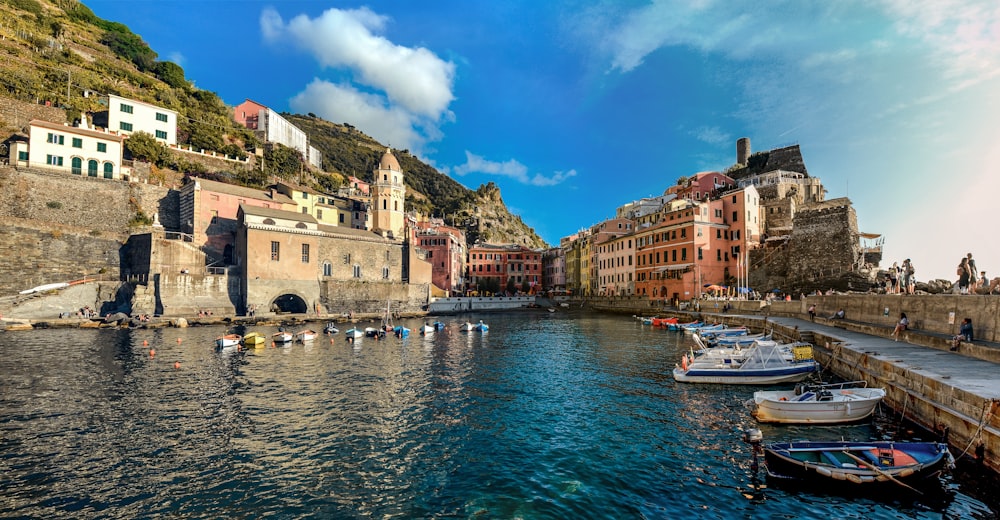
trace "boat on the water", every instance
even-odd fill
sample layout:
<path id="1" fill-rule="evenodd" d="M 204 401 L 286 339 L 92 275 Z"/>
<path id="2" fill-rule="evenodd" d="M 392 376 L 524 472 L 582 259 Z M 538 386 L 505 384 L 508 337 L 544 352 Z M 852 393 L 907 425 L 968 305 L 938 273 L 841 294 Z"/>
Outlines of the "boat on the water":
<path id="1" fill-rule="evenodd" d="M 678 324 L 678 318 L 662 318 L 654 317 L 651 321 L 651 325 L 655 327 L 662 327 L 666 328 L 671 324 Z"/>
<path id="2" fill-rule="evenodd" d="M 887 393 L 881 388 L 868 388 L 863 380 L 852 382 L 814 385 L 798 384 L 794 390 L 755 391 L 753 399 L 755 405 L 753 413 L 759 422 L 778 423 L 835 424 L 857 421 L 869 417 Z"/>
<path id="3" fill-rule="evenodd" d="M 763 445 L 764 460 L 769 479 L 805 481 L 817 481 L 829 484 L 843 483 L 855 489 L 858 484 L 868 488 L 877 487 L 910 487 L 921 480 L 936 477 L 954 466 L 954 460 L 945 443 L 924 442 L 867 441 L 863 442 L 837 441 L 797 441 L 793 442 L 772 443 Z"/>
<path id="4" fill-rule="evenodd" d="M 329 335 L 332 334 L 336 334 L 340 331 L 339 330 L 335 325 L 333 322 L 328 322 L 324 328 L 324 333 Z"/>
<path id="5" fill-rule="evenodd" d="M 364 336 L 364 332 L 362 330 L 355 328 L 350 328 L 345 333 L 345 337 L 352 340 L 361 338 Z"/>
<path id="6" fill-rule="evenodd" d="M 296 332 L 294 336 L 296 341 L 302 342 L 306 342 L 314 340 L 317 335 L 315 331 L 309 329 L 306 329 Z"/>
<path id="7" fill-rule="evenodd" d="M 481 320 L 474 326 L 475 330 L 477 330 L 481 332 L 488 332 L 489 328 L 490 327 Z"/>
<path id="8" fill-rule="evenodd" d="M 397 337 L 401 338 L 405 338 L 409 336 L 410 330 L 409 328 L 402 326 L 396 326 L 392 328 L 393 334 Z"/>
<path id="9" fill-rule="evenodd" d="M 239 334 L 226 334 L 221 336 L 216 339 L 216 346 L 220 348 L 230 347 L 239 345 L 242 338 Z"/>
<path id="10" fill-rule="evenodd" d="M 818 370 L 818 363 L 813 359 L 811 346 L 807 344 L 799 344 L 791 348 L 793 355 L 791 360 L 787 359 L 782 346 L 774 342 L 757 342 L 747 350 L 745 358 L 741 359 L 706 357 L 689 361 L 686 353 L 680 364 L 673 369 L 673 378 L 679 382 L 727 384 L 771 384 L 802 381 Z"/>
<path id="11" fill-rule="evenodd" d="M 420 333 L 425 335 L 433 333 L 444 329 L 444 325 L 441 321 L 436 321 L 431 324 L 425 323 L 421 326 Z"/>
<path id="12" fill-rule="evenodd" d="M 272 340 L 276 343 L 287 343 L 292 342 L 293 338 L 292 334 L 282 330 L 280 330 L 272 335 Z"/>
<path id="13" fill-rule="evenodd" d="M 242 337 L 242 341 L 243 345 L 247 347 L 259 347 L 263 346 L 266 341 L 264 335 L 258 332 L 251 332 Z"/>

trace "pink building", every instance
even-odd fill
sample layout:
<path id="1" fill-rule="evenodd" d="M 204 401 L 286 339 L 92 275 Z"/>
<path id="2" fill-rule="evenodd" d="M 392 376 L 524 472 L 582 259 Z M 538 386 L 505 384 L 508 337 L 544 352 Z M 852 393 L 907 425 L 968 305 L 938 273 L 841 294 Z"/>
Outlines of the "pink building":
<path id="1" fill-rule="evenodd" d="M 456 228 L 435 223 L 427 222 L 418 222 L 414 231 L 414 243 L 420 248 L 427 252 L 426 258 L 432 267 L 432 283 L 439 289 L 447 295 L 462 295 L 465 282 L 464 276 L 466 257 L 466 242 L 464 232 Z"/>

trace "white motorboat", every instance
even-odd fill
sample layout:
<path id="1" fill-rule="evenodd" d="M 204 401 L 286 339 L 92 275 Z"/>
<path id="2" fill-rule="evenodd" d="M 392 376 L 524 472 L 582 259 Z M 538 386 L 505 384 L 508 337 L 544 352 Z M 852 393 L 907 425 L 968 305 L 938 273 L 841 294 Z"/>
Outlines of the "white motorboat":
<path id="1" fill-rule="evenodd" d="M 227 334 L 217 338 L 216 343 L 217 347 L 222 348 L 230 347 L 239 345 L 242 339 L 242 336 L 235 334 Z"/>
<path id="2" fill-rule="evenodd" d="M 295 335 L 295 340 L 301 342 L 305 343 L 305 342 L 314 340 L 316 336 L 316 332 L 308 329 L 299 331 Z"/>
<path id="3" fill-rule="evenodd" d="M 359 339 L 363 337 L 365 333 L 361 330 L 356 328 L 352 328 L 345 331 L 345 336 L 349 339 Z"/>
<path id="4" fill-rule="evenodd" d="M 292 342 L 293 338 L 292 334 L 284 331 L 279 331 L 271 335 L 273 343 L 287 343 Z"/>
<path id="5" fill-rule="evenodd" d="M 786 359 L 780 346 L 772 342 L 759 342 L 750 348 L 746 357 L 742 360 L 707 358 L 703 360 L 697 359 L 690 363 L 685 353 L 680 366 L 674 367 L 673 376 L 676 381 L 681 382 L 727 384 L 771 384 L 802 381 L 818 369 L 818 364 L 812 357 L 812 348 L 805 343 L 792 348 L 793 360 Z"/>
<path id="6" fill-rule="evenodd" d="M 886 394 L 884 388 L 868 388 L 864 380 L 856 382 L 815 385 L 798 384 L 794 390 L 770 391 L 758 391 L 754 393 L 754 407 L 753 415 L 761 422 L 784 423 L 833 424 L 857 421 L 869 417 Z"/>

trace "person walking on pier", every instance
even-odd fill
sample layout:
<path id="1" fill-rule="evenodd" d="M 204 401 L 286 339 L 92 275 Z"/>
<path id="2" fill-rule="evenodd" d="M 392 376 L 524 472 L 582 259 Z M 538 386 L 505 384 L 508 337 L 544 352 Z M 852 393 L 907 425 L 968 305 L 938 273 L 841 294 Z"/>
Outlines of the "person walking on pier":
<path id="1" fill-rule="evenodd" d="M 908 258 L 902 264 L 903 281 L 901 289 L 904 294 L 914 294 L 915 284 L 915 269 L 910 259 Z"/>
<path id="2" fill-rule="evenodd" d="M 973 257 L 972 253 L 967 253 L 968 268 L 970 275 L 969 290 L 969 294 L 975 294 L 978 286 L 978 280 L 976 276 L 977 273 L 975 261 Z"/>
<path id="3" fill-rule="evenodd" d="M 959 276 L 958 285 L 960 294 L 968 294 L 968 289 L 970 281 L 970 272 L 967 257 L 963 257 L 960 262 L 957 269 L 957 275 Z"/>

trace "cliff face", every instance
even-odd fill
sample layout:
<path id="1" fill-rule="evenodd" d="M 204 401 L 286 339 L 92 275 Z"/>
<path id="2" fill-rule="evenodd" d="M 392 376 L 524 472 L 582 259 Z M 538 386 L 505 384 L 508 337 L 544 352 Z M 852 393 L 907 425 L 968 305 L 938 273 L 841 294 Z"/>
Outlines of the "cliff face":
<path id="1" fill-rule="evenodd" d="M 475 199 L 472 207 L 461 212 L 461 217 L 464 221 L 468 243 L 472 244 L 476 242 L 494 244 L 517 244 L 532 248 L 547 248 L 546 243 L 537 235 L 533 229 L 524 224 L 520 217 L 510 214 L 502 199 L 500 190 L 492 181 L 479 187 L 475 192 Z"/>

